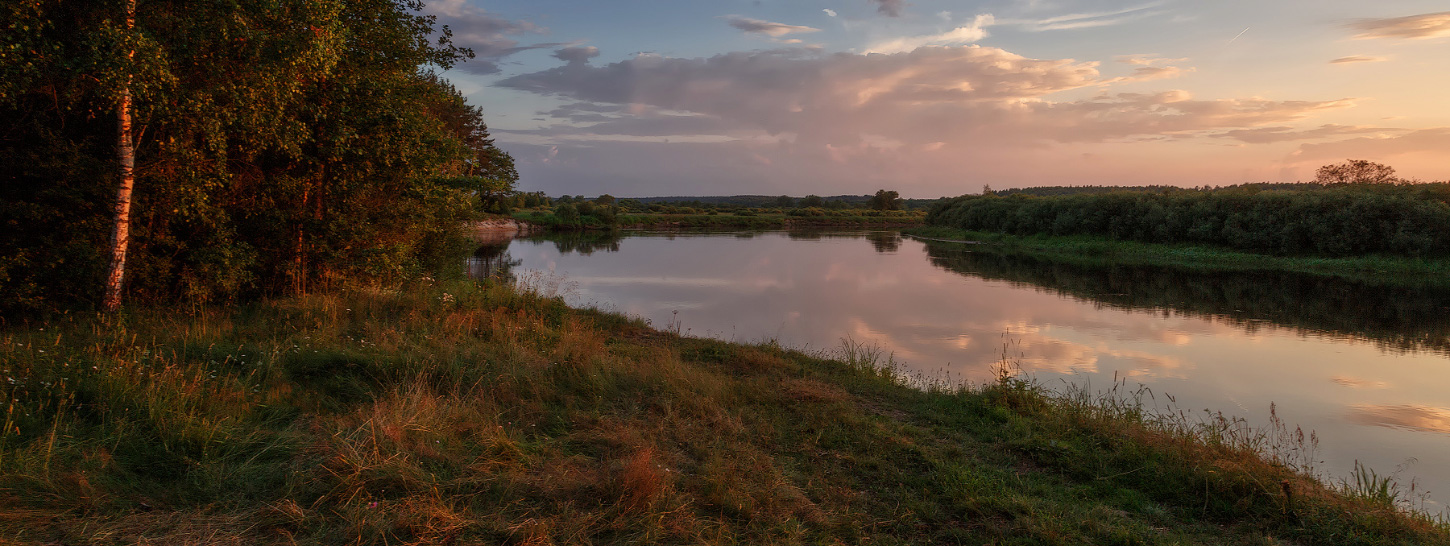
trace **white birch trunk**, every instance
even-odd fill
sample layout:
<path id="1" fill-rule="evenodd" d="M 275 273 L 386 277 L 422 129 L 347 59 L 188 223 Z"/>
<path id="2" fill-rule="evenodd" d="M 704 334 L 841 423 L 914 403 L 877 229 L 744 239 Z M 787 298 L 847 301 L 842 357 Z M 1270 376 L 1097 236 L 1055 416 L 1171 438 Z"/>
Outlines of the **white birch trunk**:
<path id="1" fill-rule="evenodd" d="M 134 184 L 135 151 L 131 112 L 132 105 L 129 82 L 121 89 L 117 107 L 118 131 L 117 135 L 120 182 L 115 205 L 115 214 L 111 242 L 111 260 L 106 282 L 103 305 L 108 312 L 120 308 L 127 252 L 129 244 L 131 198 Z M 134 29 L 135 17 L 135 0 L 127 0 L 127 31 Z M 134 49 L 127 52 L 127 61 L 134 60 Z"/>

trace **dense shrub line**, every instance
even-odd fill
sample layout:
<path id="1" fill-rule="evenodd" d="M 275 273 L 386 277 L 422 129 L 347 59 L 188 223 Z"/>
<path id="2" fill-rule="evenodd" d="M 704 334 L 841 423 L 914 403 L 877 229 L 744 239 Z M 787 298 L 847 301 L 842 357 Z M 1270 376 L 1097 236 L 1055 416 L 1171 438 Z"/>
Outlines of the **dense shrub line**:
<path id="1" fill-rule="evenodd" d="M 1450 183 L 1302 185 L 1302 189 L 1266 189 L 1260 184 L 1197 190 L 1130 191 L 1045 197 L 1020 194 L 1002 197 L 996 195 L 962 196 L 937 204 L 926 216 L 927 225 L 1026 235 L 1088 235 L 1155 243 L 1200 243 L 1274 254 L 1339 256 L 1385 254 L 1415 256 L 1450 255 Z"/>

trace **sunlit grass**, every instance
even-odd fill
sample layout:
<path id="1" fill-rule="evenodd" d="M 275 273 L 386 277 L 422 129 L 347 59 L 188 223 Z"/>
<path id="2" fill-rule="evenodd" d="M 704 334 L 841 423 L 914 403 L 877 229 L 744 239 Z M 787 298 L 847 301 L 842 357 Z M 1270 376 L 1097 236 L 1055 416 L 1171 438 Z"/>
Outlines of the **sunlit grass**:
<path id="1" fill-rule="evenodd" d="M 563 305 L 559 278 L 535 278 L 516 285 L 449 283 L 283 299 L 236 308 L 140 309 L 112 317 L 72 317 L 0 333 L 0 391 L 6 395 L 0 453 L 0 540 L 27 543 L 294 543 L 831 543 L 1258 543 L 1277 538 L 1307 543 L 1426 544 L 1446 542 L 1446 524 L 1412 510 L 1394 483 L 1366 468 L 1351 484 L 1325 485 L 1312 474 L 1313 437 L 1279 423 L 1257 430 L 1232 417 L 1158 411 L 1146 391 L 1116 384 L 1107 391 L 1053 392 L 1005 367 L 996 382 L 968 386 L 905 376 L 879 348 L 848 339 L 830 355 L 804 354 L 770 344 L 742 345 L 659 332 L 636 319 Z"/>

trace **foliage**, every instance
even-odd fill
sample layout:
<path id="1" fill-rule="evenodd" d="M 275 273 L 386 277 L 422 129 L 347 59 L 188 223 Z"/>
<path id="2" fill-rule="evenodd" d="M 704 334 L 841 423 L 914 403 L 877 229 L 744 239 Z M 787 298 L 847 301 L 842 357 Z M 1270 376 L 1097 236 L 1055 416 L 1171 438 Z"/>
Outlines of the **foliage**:
<path id="1" fill-rule="evenodd" d="M 576 223 L 580 217 L 579 209 L 574 204 L 566 203 L 554 207 L 553 214 L 561 223 L 568 224 Z"/>
<path id="2" fill-rule="evenodd" d="M 926 217 L 929 225 L 1012 234 L 1089 235 L 1128 241 L 1207 244 L 1254 252 L 1284 255 L 1351 256 L 1377 253 L 1404 256 L 1446 256 L 1450 250 L 1450 194 L 1450 183 L 1422 184 L 1364 184 L 1306 185 L 1296 189 L 1267 189 L 1254 185 L 1215 189 L 1118 192 L 1041 197 L 1022 194 L 1009 195 L 963 196 L 935 205 Z"/>
<path id="3" fill-rule="evenodd" d="M 475 177 L 469 182 L 495 189 L 517 178 L 510 159 L 491 144 L 479 110 L 464 103 L 459 92 L 431 72 L 463 60 L 470 53 L 434 39 L 432 19 L 419 13 L 420 3 L 388 0 L 352 0 L 196 3 L 167 0 L 140 2 L 133 33 L 118 23 L 122 7 L 114 2 L 41 0 L 6 5 L 0 32 L 0 153 L 0 226 L 0 314 L 90 306 L 98 299 L 109 206 L 114 194 L 114 98 L 124 83 L 135 97 L 140 138 L 127 297 L 211 299 L 301 290 L 345 282 L 388 282 L 418 270 L 422 257 L 445 246 L 460 221 L 472 215 L 467 193 L 454 177 Z M 125 63 L 124 51 L 135 49 L 135 62 Z"/>
<path id="4" fill-rule="evenodd" d="M 868 203 L 869 208 L 877 210 L 900 210 L 902 205 L 897 191 L 878 190 Z"/>
<path id="5" fill-rule="evenodd" d="M 1343 163 L 1322 166 L 1316 172 L 1315 182 L 1323 184 L 1379 184 L 1400 182 L 1402 180 L 1394 176 L 1395 170 L 1390 166 L 1363 160 L 1349 160 Z"/>

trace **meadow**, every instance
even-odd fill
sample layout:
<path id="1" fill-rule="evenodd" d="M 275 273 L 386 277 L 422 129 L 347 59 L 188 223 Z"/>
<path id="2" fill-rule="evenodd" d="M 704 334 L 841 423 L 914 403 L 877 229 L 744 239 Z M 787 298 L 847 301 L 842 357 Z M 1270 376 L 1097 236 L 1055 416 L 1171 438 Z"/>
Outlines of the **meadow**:
<path id="1" fill-rule="evenodd" d="M 1153 409 L 1152 393 L 1119 383 L 1103 391 L 1052 391 L 1017 373 L 1005 357 L 997 381 L 974 386 L 905 377 L 879 349 L 846 340 L 834 351 L 807 354 L 768 343 L 738 344 L 688 337 L 623 316 L 563 305 L 556 280 L 438 282 L 426 279 L 399 290 L 356 290 L 273 299 L 238 306 L 140 307 L 109 315 L 75 313 L 8 327 L 0 335 L 5 411 L 0 446 L 0 539 L 21 544 L 195 543 L 203 544 L 674 543 L 1323 544 L 1447 544 L 1450 530 L 1443 517 L 1416 512 L 1416 496 L 1366 468 L 1350 481 L 1331 483 L 1314 476 L 1313 435 L 1281 422 L 1260 430 L 1224 414 Z"/>

